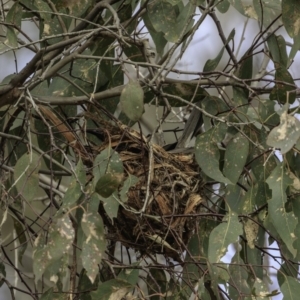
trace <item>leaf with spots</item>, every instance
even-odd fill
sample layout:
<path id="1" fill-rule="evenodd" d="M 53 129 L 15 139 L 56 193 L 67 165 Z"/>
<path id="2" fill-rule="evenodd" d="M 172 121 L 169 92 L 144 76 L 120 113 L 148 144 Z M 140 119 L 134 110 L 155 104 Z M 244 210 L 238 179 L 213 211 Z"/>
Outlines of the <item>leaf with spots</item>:
<path id="1" fill-rule="evenodd" d="M 129 291 L 133 286 L 128 282 L 117 278 L 116 279 L 112 279 L 100 284 L 97 290 L 93 292 L 91 292 L 91 299 L 94 300 L 108 300 L 106 299 L 112 300 L 116 300 L 123 299 L 123 298 Z"/>
<path id="2" fill-rule="evenodd" d="M 237 213 L 230 212 L 224 217 L 223 222 L 213 229 L 210 235 L 209 241 L 208 252 L 208 259 L 210 263 L 216 263 L 220 262 L 221 258 L 226 254 L 228 246 L 232 243 L 236 242 L 239 238 L 239 235 L 243 234 L 242 224 L 239 222 Z"/>
<path id="3" fill-rule="evenodd" d="M 279 65 L 276 69 L 275 77 L 276 83 L 269 96 L 270 100 L 276 100 L 282 104 L 288 103 L 293 104 L 296 98 L 295 88 L 296 90 L 295 84 L 293 78 L 287 69 L 281 65 Z"/>
<path id="4" fill-rule="evenodd" d="M 98 265 L 100 264 L 106 249 L 106 242 L 104 232 L 104 227 L 103 222 L 98 212 L 99 198 L 96 194 L 93 194 L 90 199 L 90 202 L 87 208 L 86 212 L 83 213 L 81 224 L 83 231 L 85 235 L 85 240 L 83 241 L 81 257 L 83 266 L 86 270 L 88 276 L 92 283 L 93 283 L 99 271 Z"/>
<path id="5" fill-rule="evenodd" d="M 120 102 L 121 104 L 122 110 L 126 115 L 128 118 L 135 122 L 136 122 L 140 119 L 143 114 L 144 110 L 144 92 L 140 85 L 138 81 L 132 80 L 130 78 L 129 82 L 123 90 L 122 90 L 120 98 Z"/>
<path id="6" fill-rule="evenodd" d="M 75 174 L 73 174 L 67 190 L 62 200 L 62 205 L 60 211 L 59 209 L 59 213 L 64 210 L 68 210 L 71 209 L 83 193 L 84 192 L 82 192 L 85 186 L 86 182 L 86 174 L 84 166 L 80 158 L 77 165 L 75 170 Z"/>
<path id="7" fill-rule="evenodd" d="M 299 295 L 300 285 L 299 280 L 289 276 L 287 276 L 285 277 L 285 281 L 281 286 L 281 291 L 284 297 L 283 299 L 294 300 L 295 300 L 299 299 Z"/>
<path id="8" fill-rule="evenodd" d="M 32 153 L 29 154 L 25 153 L 17 162 L 15 167 L 14 174 L 14 180 L 16 187 L 18 191 L 26 200 L 30 202 L 36 197 L 39 186 L 39 177 L 38 173 L 40 168 L 41 160 L 38 154 Z"/>
<path id="9" fill-rule="evenodd" d="M 18 28 L 21 28 L 22 14 L 22 6 L 17 2 L 15 2 L 11 7 L 7 13 L 5 21 L 14 25 Z M 10 47 L 16 47 L 18 46 L 17 35 L 17 30 L 15 30 L 13 26 L 7 26 L 6 29 L 7 30 L 5 44 L 9 46 Z"/>
<path id="10" fill-rule="evenodd" d="M 245 136 L 239 133 L 234 137 L 233 137 L 226 147 L 224 167 L 223 170 L 223 174 L 234 184 L 237 182 L 242 172 L 248 157 L 249 149 L 249 141 Z"/>
<path id="11" fill-rule="evenodd" d="M 106 174 L 100 178 L 96 185 L 95 190 L 99 195 L 105 198 L 107 198 L 111 196 L 114 192 L 118 190 L 118 188 L 122 182 L 123 178 L 123 174 L 114 174 L 108 173 Z"/>
<path id="12" fill-rule="evenodd" d="M 300 10 L 299 1 L 297 0 L 282 0 L 282 20 L 286 30 L 292 39 L 293 38 L 299 35 L 300 31 L 300 18 L 299 20 Z"/>
<path id="13" fill-rule="evenodd" d="M 195 146 L 195 156 L 198 163 L 201 168 L 206 175 L 217 181 L 225 183 L 231 183 L 222 173 L 220 170 L 220 151 L 218 145 L 223 139 L 226 133 L 226 127 L 222 122 L 220 124 L 197 136 Z"/>
<path id="14" fill-rule="evenodd" d="M 289 174 L 285 169 L 282 163 L 276 167 L 266 181 L 272 191 L 272 198 L 268 202 L 268 211 L 272 222 L 276 230 L 288 249 L 292 254 L 295 258 L 297 252 L 293 245 L 293 244 L 296 239 L 295 233 L 294 232 L 298 221 L 293 211 L 289 212 L 286 211 L 286 207 L 287 197 L 286 191 L 289 185 L 291 185 L 293 181 L 289 176 Z"/>
<path id="15" fill-rule="evenodd" d="M 276 36 L 275 34 L 271 34 L 268 38 L 267 40 L 269 51 L 270 51 L 271 57 L 274 62 L 274 63 L 281 64 L 283 67 L 287 67 L 288 57 L 287 58 L 286 44 L 285 39 L 280 35 Z"/>
<path id="16" fill-rule="evenodd" d="M 287 113 L 288 105 L 286 104 L 281 112 L 280 119 L 280 125 L 272 129 L 267 138 L 267 144 L 272 147 L 280 149 L 282 154 L 287 153 L 297 142 L 300 136 L 300 121 L 293 116 Z"/>
<path id="17" fill-rule="evenodd" d="M 67 214 L 66 214 L 54 219 L 52 224 L 49 227 L 47 240 L 47 244 L 44 236 L 41 233 L 36 240 L 34 245 L 33 256 L 33 271 L 35 275 L 35 281 L 37 282 L 42 276 L 48 267 L 49 267 L 53 264 L 63 256 L 68 254 L 69 250 L 71 249 L 74 238 L 74 230 L 71 222 Z"/>

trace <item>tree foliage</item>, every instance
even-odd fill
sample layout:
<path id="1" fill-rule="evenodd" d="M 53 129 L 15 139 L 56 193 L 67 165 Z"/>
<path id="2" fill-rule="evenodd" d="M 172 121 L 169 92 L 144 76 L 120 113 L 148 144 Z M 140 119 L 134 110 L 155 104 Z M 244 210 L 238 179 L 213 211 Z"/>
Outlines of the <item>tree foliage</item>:
<path id="1" fill-rule="evenodd" d="M 300 172 L 300 123 L 297 117 L 299 107 L 296 75 L 291 70 L 300 46 L 300 7 L 297 0 L 219 0 L 104 0 L 100 1 L 20 0 L 1 4 L 2 41 L 0 55 L 16 66 L 15 72 L 2 79 L 0 87 L 0 155 L 1 231 L 9 224 L 12 234 L 1 234 L 1 285 L 8 285 L 13 300 L 25 295 L 32 299 L 215 299 L 263 299 L 281 293 L 285 299 L 296 299 L 300 287 L 298 268 L 300 257 Z M 193 154 L 166 152 L 164 148 L 164 124 L 187 106 L 199 110 L 203 117 L 203 127 L 196 139 Z M 196 71 L 181 69 L 178 64 L 195 39 L 195 35 L 206 30 L 203 24 L 206 19 L 212 20 L 222 44 L 217 55 L 204 62 L 203 68 Z M 226 35 L 220 17 L 233 9 L 257 23 L 258 32 L 244 53 L 240 53 L 234 28 Z M 150 118 L 159 119 L 153 132 L 142 132 L 140 127 L 147 102 L 161 110 Z M 268 283 L 275 270 L 280 290 L 270 290 Z M 33 276 L 27 277 L 25 272 L 29 254 Z M 25 48 L 28 52 L 27 61 L 22 63 L 18 55 Z M 35 38 L 25 28 L 28 21 L 39 36 Z M 223 259 L 229 247 L 233 248 L 230 262 Z M 280 267 L 269 266 L 268 258 L 280 261 Z M 9 269 L 14 271 L 15 279 L 11 280 L 6 274 Z M 286 29 L 289 38 L 278 32 Z M 130 129 L 135 123 L 140 130 Z M 227 63 L 221 67 L 221 60 L 226 59 Z M 190 75 L 191 81 L 182 75 Z M 177 130 L 174 126 L 174 142 Z"/>

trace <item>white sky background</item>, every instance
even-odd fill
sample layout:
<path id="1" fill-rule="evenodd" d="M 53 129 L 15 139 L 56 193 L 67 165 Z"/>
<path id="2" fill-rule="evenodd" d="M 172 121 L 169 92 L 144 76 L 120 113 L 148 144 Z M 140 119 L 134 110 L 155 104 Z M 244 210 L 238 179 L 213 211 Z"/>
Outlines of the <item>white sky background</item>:
<path id="1" fill-rule="evenodd" d="M 212 59 L 216 57 L 223 45 L 214 22 L 208 16 L 194 37 L 194 39 L 176 67 L 186 71 L 202 71 L 205 63 L 208 59 Z M 234 27 L 236 31 L 235 36 L 235 51 L 240 43 L 246 20 L 247 25 L 238 57 L 239 59 L 249 47 L 257 33 L 259 32 L 259 27 L 256 21 L 252 20 L 248 20 L 231 7 L 229 12 L 223 15 L 217 12 L 219 18 L 226 37 L 226 39 Z M 1 67 L 0 78 L 1 81 L 8 75 L 16 72 L 15 65 L 15 59 L 11 52 L 4 55 L 0 55 L 0 63 Z M 17 54 L 18 71 L 20 71 L 33 56 L 30 51 L 23 48 Z M 35 26 L 28 22 L 23 22 L 22 29 L 34 40 L 38 40 L 38 34 L 35 30 Z M 292 66 L 289 70 L 294 78 L 299 78 L 300 62 L 300 55 L 298 53 Z M 0 290 L 0 300 L 11 299 L 6 285 L 3 285 Z M 254 66 L 254 72 L 257 72 L 260 66 L 262 56 L 258 59 L 255 55 Z M 230 262 L 231 257 L 234 253 L 232 247 L 228 247 L 231 249 L 223 259 L 224 262 Z M 226 59 L 222 60 L 217 69 L 221 70 L 227 62 L 228 58 L 226 51 L 224 52 Z M 276 33 L 283 35 L 286 40 L 292 42 L 283 28 Z M 276 277 L 273 277 L 274 284 L 270 286 L 270 290 L 277 289 L 277 282 Z M 9 281 L 15 274 L 7 269 Z M 182 76 L 181 74 L 180 78 L 185 79 L 191 79 L 196 76 Z M 277 268 L 280 268 L 276 263 L 269 260 L 270 264 Z M 275 67 L 270 63 L 267 70 L 271 70 Z M 282 299 L 281 295 L 271 299 L 278 300 Z M 179 76 L 173 73 L 171 77 L 175 78 Z M 22 295 L 22 299 L 26 300 L 26 296 Z M 150 115 L 150 119 L 156 117 Z M 1 53 L 4 48 L 0 48 Z M 288 52 L 291 50 L 288 47 Z M 146 118 L 149 120 L 149 116 Z M 271 246 L 276 247 L 276 245 Z"/>

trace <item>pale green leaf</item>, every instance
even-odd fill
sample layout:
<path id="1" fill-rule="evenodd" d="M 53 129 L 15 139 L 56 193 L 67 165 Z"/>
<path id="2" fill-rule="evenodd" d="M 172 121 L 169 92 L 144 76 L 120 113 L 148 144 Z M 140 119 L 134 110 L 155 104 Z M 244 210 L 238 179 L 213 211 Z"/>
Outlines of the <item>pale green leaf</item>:
<path id="1" fill-rule="evenodd" d="M 293 212 L 287 212 L 285 205 L 287 201 L 287 197 L 286 190 L 289 185 L 293 183 L 289 176 L 288 172 L 284 168 L 283 164 L 279 164 L 273 171 L 266 181 L 272 191 L 272 198 L 268 202 L 268 210 L 273 224 L 279 235 L 283 241 L 286 245 L 289 251 L 295 256 L 297 252 L 293 245 L 296 238 L 294 231 L 298 222 Z"/>
<path id="2" fill-rule="evenodd" d="M 129 283 L 123 280 L 119 279 L 115 279 L 109 280 L 99 285 L 97 290 L 91 293 L 92 300 L 109 300 L 107 299 L 113 300 L 122 299 L 128 292 L 132 287 L 133 286 Z"/>
<path id="3" fill-rule="evenodd" d="M 108 173 L 104 175 L 98 180 L 98 181 L 95 187 L 95 191 L 101 196 L 105 198 L 107 198 L 111 196 L 117 190 L 121 183 L 123 178 L 123 174 L 114 174 Z"/>
<path id="4" fill-rule="evenodd" d="M 15 2 L 11 7 L 6 17 L 6 22 L 16 26 L 21 29 L 22 13 L 22 9 L 21 5 L 17 2 Z M 16 47 L 18 46 L 17 37 L 17 32 L 14 28 L 13 26 L 7 26 L 6 39 L 5 44 L 6 44 L 11 47 Z"/>
<path id="5" fill-rule="evenodd" d="M 220 262 L 221 258 L 226 254 L 228 246 L 232 243 L 237 242 L 240 236 L 243 232 L 242 224 L 239 222 L 237 214 L 233 213 L 229 213 L 225 218 L 224 216 L 223 222 L 213 229 L 210 236 L 209 241 L 208 255 L 208 259 L 210 263 L 216 263 Z"/>
<path id="6" fill-rule="evenodd" d="M 139 181 L 138 177 L 129 174 L 127 179 L 125 180 L 122 188 L 120 192 L 120 198 L 124 204 L 125 203 L 126 203 L 128 199 L 127 193 L 131 187 L 135 186 L 135 184 Z"/>
<path id="7" fill-rule="evenodd" d="M 288 58 L 287 55 L 286 47 L 286 43 L 284 39 L 281 35 L 277 36 L 275 34 L 271 34 L 267 39 L 269 51 L 270 51 L 272 59 L 274 62 L 275 63 L 280 64 L 284 67 L 287 67 Z"/>
<path id="8" fill-rule="evenodd" d="M 76 167 L 75 171 L 75 175 L 73 174 L 67 190 L 62 200 L 62 204 L 60 212 L 62 210 L 70 209 L 75 205 L 77 201 L 83 193 L 84 188 L 86 183 L 86 172 L 83 164 L 80 158 Z"/>
<path id="9" fill-rule="evenodd" d="M 204 133 L 197 136 L 195 146 L 195 156 L 198 163 L 201 168 L 206 175 L 217 181 L 227 183 L 231 183 L 230 180 L 225 177 L 220 170 L 219 163 L 220 165 L 220 154 L 219 150 L 218 143 L 222 141 L 225 135 L 226 131 L 223 124 L 219 124 Z"/>
<path id="10" fill-rule="evenodd" d="M 222 48 L 218 54 L 214 59 L 209 59 L 205 64 L 203 70 L 203 72 L 209 72 L 214 70 L 218 65 L 220 61 L 223 56 L 224 50 L 226 45 L 234 38 L 235 34 L 235 28 L 234 28 L 229 35 L 224 46 Z"/>
<path id="11" fill-rule="evenodd" d="M 300 122 L 297 118 L 293 116 L 288 114 L 287 111 L 288 107 L 286 105 L 286 109 L 281 113 L 280 118 L 280 125 L 272 129 L 268 136 L 267 140 L 267 144 L 272 147 L 280 149 L 282 154 L 287 153 L 297 142 L 300 136 Z"/>
<path id="12" fill-rule="evenodd" d="M 126 86 L 122 91 L 120 98 L 120 101 L 123 112 L 125 113 L 128 118 L 135 122 L 139 120 L 143 114 L 144 110 L 144 92 L 140 85 L 138 81 L 136 81 L 130 80 L 128 84 Z"/>
<path id="13" fill-rule="evenodd" d="M 288 103 L 293 104 L 296 98 L 295 88 L 297 87 L 294 87 L 295 83 L 293 78 L 289 72 L 286 68 L 280 65 L 276 67 L 275 80 L 280 82 L 275 83 L 275 85 L 270 94 L 270 99 L 272 100 L 276 100 L 282 104 Z"/>
<path id="14" fill-rule="evenodd" d="M 225 156 L 225 160 L 224 164 L 223 173 L 227 179 L 228 178 L 234 185 L 237 182 L 242 172 L 244 167 L 247 160 L 249 149 L 249 140 L 245 136 L 240 133 L 238 133 L 235 137 L 231 139 L 226 148 Z"/>
<path id="15" fill-rule="evenodd" d="M 229 266 L 230 279 L 229 283 L 229 293 L 231 297 L 231 299 L 238 299 L 242 293 L 244 296 L 252 294 L 251 293 L 251 287 L 249 286 L 248 277 L 249 274 L 243 266 L 245 264 L 243 260 L 240 256 L 240 252 L 238 250 L 232 259 L 231 263 Z"/>
<path id="16" fill-rule="evenodd" d="M 62 216 L 57 218 L 53 222 L 49 227 L 47 240 L 47 244 L 44 236 L 41 233 L 37 238 L 34 245 L 33 258 L 33 271 L 35 275 L 35 281 L 37 282 L 41 277 L 44 273 L 48 267 L 57 262 L 63 255 L 67 255 L 72 247 L 74 236 L 74 230 L 71 222 L 68 215 L 66 214 Z"/>
<path id="17" fill-rule="evenodd" d="M 287 276 L 285 277 L 285 281 L 281 286 L 281 291 L 284 297 L 283 296 L 283 300 L 297 300 L 299 299 L 299 295 L 300 285 L 299 280 L 289 276 Z"/>
<path id="18" fill-rule="evenodd" d="M 14 180 L 16 184 L 16 187 L 19 193 L 28 201 L 32 201 L 36 197 L 39 186 L 39 178 L 38 174 L 40 167 L 41 162 L 41 158 L 37 154 L 33 153 L 28 154 L 26 153 L 17 161 L 14 172 Z"/>
<path id="19" fill-rule="evenodd" d="M 85 238 L 82 245 L 82 250 L 81 257 L 83 266 L 86 270 L 88 276 L 92 283 L 93 283 L 99 271 L 98 265 L 100 264 L 105 252 L 106 248 L 106 243 L 103 222 L 97 210 L 94 209 L 94 205 L 99 206 L 99 197 L 95 194 L 93 194 L 90 199 L 90 203 L 87 208 L 87 211 L 83 213 L 82 219 L 81 223 L 82 229 L 85 235 Z"/>
<path id="20" fill-rule="evenodd" d="M 299 2 L 296 0 L 282 0 L 282 20 L 286 30 L 290 36 L 291 37 L 293 38 L 299 35 L 300 31 L 300 24 L 299 20 L 300 10 Z"/>

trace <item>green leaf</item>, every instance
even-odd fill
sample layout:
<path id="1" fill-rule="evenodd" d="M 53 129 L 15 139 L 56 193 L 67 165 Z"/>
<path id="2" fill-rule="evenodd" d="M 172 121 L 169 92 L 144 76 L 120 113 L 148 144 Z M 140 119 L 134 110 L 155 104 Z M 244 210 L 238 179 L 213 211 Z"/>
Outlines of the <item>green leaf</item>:
<path id="1" fill-rule="evenodd" d="M 178 10 L 179 6 L 174 6 L 168 2 L 162 1 L 152 1 L 147 5 L 148 16 L 151 22 L 154 29 L 158 32 L 163 32 L 165 37 L 167 41 L 175 43 L 179 38 L 182 33 L 183 28 L 185 28 L 188 21 L 191 15 L 194 14 L 196 6 L 190 0 L 186 5 L 178 14 Z M 187 26 L 187 30 L 192 26 L 193 20 L 191 20 L 189 25 Z"/>
<path id="2" fill-rule="evenodd" d="M 3 285 L 4 281 L 3 279 L 6 278 L 6 273 L 5 266 L 1 261 L 0 264 L 0 274 L 2 278 L 1 280 L 0 278 L 0 287 Z"/>
<path id="3" fill-rule="evenodd" d="M 228 178 L 234 185 L 237 182 L 242 172 L 244 167 L 247 160 L 249 149 L 249 141 L 245 136 L 239 133 L 232 139 L 231 139 L 226 148 L 225 156 L 225 160 L 224 164 L 223 173 L 227 179 Z"/>
<path id="4" fill-rule="evenodd" d="M 15 2 L 11 7 L 6 17 L 6 22 L 16 26 L 16 27 L 21 28 L 22 14 L 22 9 L 21 5 L 17 2 Z M 6 38 L 5 44 L 6 44 L 11 47 L 17 47 L 18 45 L 17 38 L 17 34 L 13 26 L 7 26 L 6 29 L 7 29 Z"/>
<path id="5" fill-rule="evenodd" d="M 292 39 L 293 38 L 299 35 L 300 31 L 300 25 L 299 21 L 300 9 L 299 2 L 296 0 L 282 0 L 282 20 L 286 30 Z"/>
<path id="6" fill-rule="evenodd" d="M 48 289 L 46 292 L 43 293 L 40 299 L 41 300 L 51 300 L 56 299 L 53 297 L 55 297 L 53 293 L 54 292 L 53 288 Z"/>
<path id="7" fill-rule="evenodd" d="M 161 56 L 163 55 L 164 49 L 167 43 L 167 41 L 164 36 L 163 32 L 157 32 L 152 25 L 151 21 L 150 21 L 148 12 L 146 12 L 142 17 L 145 24 L 155 44 L 157 53 Z"/>
<path id="8" fill-rule="evenodd" d="M 223 0 L 216 6 L 218 10 L 218 11 L 222 13 L 226 13 L 230 7 L 230 2 L 229 4 L 228 0 Z"/>
<path id="9" fill-rule="evenodd" d="M 291 48 L 291 50 L 289 54 L 288 64 L 289 66 L 292 62 L 294 58 L 298 52 L 300 48 L 300 32 L 298 35 L 294 37 L 294 42 Z"/>
<path id="10" fill-rule="evenodd" d="M 123 112 L 125 113 L 128 118 L 135 122 L 139 120 L 143 114 L 144 110 L 144 92 L 140 85 L 138 81 L 129 80 L 129 82 L 126 86 L 122 91 L 120 98 L 120 101 Z"/>
<path id="11" fill-rule="evenodd" d="M 33 201 L 37 194 L 37 190 L 39 189 L 39 178 L 38 174 L 40 167 L 41 162 L 41 158 L 33 152 L 29 154 L 25 154 L 17 161 L 14 172 L 14 182 L 16 183 L 16 187 L 18 191 L 28 202 Z"/>
<path id="12" fill-rule="evenodd" d="M 203 72 L 209 72 L 215 70 L 215 69 L 218 65 L 223 55 L 225 47 L 234 37 L 235 35 L 235 29 L 232 29 L 232 30 L 227 39 L 225 44 L 222 48 L 217 56 L 213 59 L 209 59 L 205 64 L 203 70 Z"/>
<path id="13" fill-rule="evenodd" d="M 272 34 L 268 37 L 267 41 L 269 50 L 271 54 L 272 59 L 274 62 L 275 63 L 282 65 L 283 67 L 287 67 L 288 58 L 287 55 L 286 47 L 286 43 L 284 39 L 281 35 L 277 36 L 275 34 Z"/>
<path id="14" fill-rule="evenodd" d="M 128 292 L 132 287 L 130 283 L 120 279 L 116 278 L 116 279 L 109 280 L 99 285 L 98 289 L 96 291 L 92 292 L 91 291 L 92 300 L 103 300 L 112 299 L 110 300 L 118 299 L 122 299 Z"/>
<path id="15" fill-rule="evenodd" d="M 90 202 L 87 208 L 86 212 L 83 213 L 81 224 L 84 233 L 86 238 L 83 242 L 82 249 L 81 257 L 83 266 L 86 270 L 88 276 L 92 283 L 93 283 L 99 271 L 98 265 L 100 264 L 104 255 L 106 248 L 106 243 L 104 227 L 103 222 L 99 214 L 97 209 L 95 210 L 94 206 L 98 207 L 100 198 L 95 194 L 93 194 L 90 199 Z"/>
<path id="16" fill-rule="evenodd" d="M 75 175 L 73 174 L 67 190 L 62 200 L 62 205 L 60 211 L 67 210 L 71 209 L 81 196 L 85 187 L 86 181 L 86 172 L 83 164 L 80 158 L 79 160 L 75 170 Z"/>
<path id="17" fill-rule="evenodd" d="M 150 295 L 154 295 L 155 296 L 151 297 L 153 300 L 161 300 L 161 296 L 159 295 L 163 295 L 166 293 L 167 285 L 167 279 L 164 270 L 151 268 L 150 273 L 147 277 L 147 287 Z"/>
<path id="18" fill-rule="evenodd" d="M 34 245 L 33 256 L 33 270 L 35 277 L 35 282 L 37 282 L 42 276 L 48 267 L 49 267 L 60 259 L 63 255 L 67 255 L 72 246 L 73 241 L 75 233 L 71 222 L 68 215 L 67 214 L 55 219 L 49 227 L 47 240 L 47 244 L 44 236 L 41 233 L 37 238 Z"/>
<path id="19" fill-rule="evenodd" d="M 243 232 L 242 224 L 239 222 L 237 214 L 232 212 L 226 215 L 223 220 L 223 223 L 219 224 L 211 233 L 209 240 L 208 259 L 210 263 L 216 263 L 220 262 L 221 258 L 226 254 L 228 246 L 232 243 L 235 243 L 239 238 L 239 237 Z"/>
<path id="20" fill-rule="evenodd" d="M 129 174 L 127 179 L 125 180 L 122 188 L 120 192 L 120 198 L 123 203 L 126 203 L 128 199 L 127 193 L 131 187 L 135 186 L 135 184 L 139 181 L 138 177 Z"/>
<path id="21" fill-rule="evenodd" d="M 251 288 L 249 285 L 248 277 L 248 273 L 244 267 L 242 266 L 245 264 L 241 257 L 240 258 L 240 253 L 238 250 L 232 259 L 231 263 L 229 266 L 230 279 L 229 283 L 229 292 L 231 299 L 239 299 L 241 294 L 244 296 L 251 295 Z"/>
<path id="22" fill-rule="evenodd" d="M 114 174 L 108 173 L 106 174 L 100 178 L 96 185 L 95 190 L 99 195 L 105 198 L 107 198 L 109 197 L 117 190 L 121 183 L 123 179 L 123 174 Z"/>
<path id="23" fill-rule="evenodd" d="M 220 170 L 219 164 L 220 156 L 220 152 L 218 147 L 218 143 L 222 141 L 226 133 L 226 129 L 223 124 L 219 124 L 204 133 L 197 136 L 195 146 L 195 156 L 198 163 L 201 168 L 206 175 L 217 181 L 227 183 L 232 183 L 228 179 L 224 177 L 224 176 Z"/>
<path id="24" fill-rule="evenodd" d="M 26 251 L 28 243 L 27 244 L 27 240 L 25 232 L 26 232 L 22 225 L 18 220 L 14 218 L 13 220 L 14 226 L 15 232 L 16 230 L 18 241 L 19 239 L 18 255 L 18 259 L 21 265 L 23 265 L 22 259 L 23 259 L 24 252 Z"/>
<path id="25" fill-rule="evenodd" d="M 139 269 L 131 269 L 126 268 L 122 269 L 118 276 L 118 279 L 120 279 L 130 283 L 133 286 L 135 286 L 137 283 L 139 276 Z"/>
<path id="26" fill-rule="evenodd" d="M 280 119 L 280 125 L 272 129 L 267 138 L 267 144 L 272 147 L 280 149 L 282 154 L 287 153 L 297 142 L 300 136 L 300 121 L 295 117 L 287 113 L 288 105 L 285 105 L 281 112 Z"/>
<path id="27" fill-rule="evenodd" d="M 281 291 L 284 297 L 283 299 L 293 300 L 297 300 L 299 296 L 299 294 L 300 284 L 298 280 L 292 277 L 288 276 L 285 277 L 285 281 L 281 286 Z"/>
<path id="28" fill-rule="evenodd" d="M 279 66 L 276 68 L 275 79 L 277 81 L 281 81 L 280 83 L 276 81 L 275 85 L 270 94 L 270 99 L 272 100 L 276 100 L 280 103 L 283 104 L 288 103 L 293 104 L 296 98 L 295 88 L 297 88 L 293 86 L 295 85 L 294 81 L 288 70 L 285 67 Z M 286 85 L 286 84 L 290 84 L 291 85 Z"/>
<path id="29" fill-rule="evenodd" d="M 286 189 L 292 182 L 287 171 L 284 168 L 283 164 L 279 164 L 273 171 L 266 181 L 272 191 L 272 198 L 268 202 L 268 210 L 271 217 L 272 222 L 279 235 L 284 242 L 288 249 L 293 255 L 295 257 L 297 252 L 293 245 L 296 238 L 294 231 L 296 227 L 298 221 L 293 212 L 287 212 L 285 205 L 287 201 Z"/>

